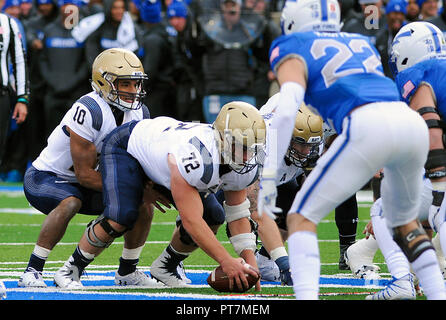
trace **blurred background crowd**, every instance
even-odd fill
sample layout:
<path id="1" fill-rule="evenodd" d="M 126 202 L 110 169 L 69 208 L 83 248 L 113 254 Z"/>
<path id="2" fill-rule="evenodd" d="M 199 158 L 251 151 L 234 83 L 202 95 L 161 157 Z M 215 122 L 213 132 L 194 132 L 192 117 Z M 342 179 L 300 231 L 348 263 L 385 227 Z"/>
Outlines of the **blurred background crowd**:
<path id="1" fill-rule="evenodd" d="M 0 0 L 0 10 L 18 21 L 26 53 L 30 92 L 27 120 L 19 126 L 11 119 L 4 159 L 0 169 L 0 181 L 21 182 L 26 169 L 46 145 L 48 136 L 61 120 L 65 113 L 80 96 L 91 91 L 90 76 L 92 62 L 101 51 L 113 47 L 123 47 L 136 53 L 140 58 L 149 77 L 146 87 L 147 94 L 145 103 L 149 108 L 152 117 L 164 115 L 185 121 L 213 122 L 222 105 L 231 100 L 243 100 L 260 108 L 278 88 L 274 75 L 270 69 L 268 52 L 272 41 L 280 35 L 280 12 L 286 0 L 88 0 L 7 0 Z M 393 37 L 404 24 L 418 20 L 428 20 L 446 32 L 446 17 L 441 0 L 371 0 L 340 0 L 344 32 L 362 33 L 369 37 L 380 53 L 386 76 L 392 77 L 387 62 Z"/>

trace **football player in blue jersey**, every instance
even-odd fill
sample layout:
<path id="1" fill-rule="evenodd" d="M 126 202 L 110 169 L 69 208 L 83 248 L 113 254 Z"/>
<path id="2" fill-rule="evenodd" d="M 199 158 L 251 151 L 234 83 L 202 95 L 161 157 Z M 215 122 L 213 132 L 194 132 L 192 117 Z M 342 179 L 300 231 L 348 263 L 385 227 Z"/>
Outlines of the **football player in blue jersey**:
<path id="1" fill-rule="evenodd" d="M 303 101 L 323 118 L 338 134 L 328 150 L 319 160 L 296 196 L 287 218 L 290 265 L 292 272 L 294 293 L 297 299 L 317 299 L 319 291 L 320 261 L 317 239 L 317 225 L 329 212 L 356 192 L 380 169 L 385 168 L 381 187 L 383 210 L 387 218 L 388 227 L 393 230 L 393 237 L 406 255 L 419 279 L 428 299 L 446 299 L 445 287 L 432 244 L 416 218 L 423 184 L 422 176 L 429 149 L 429 139 L 428 128 L 422 117 L 401 101 L 395 82 L 384 76 L 379 54 L 366 38 L 358 34 L 340 32 L 340 10 L 337 0 L 290 0 L 285 3 L 281 18 L 283 35 L 274 41 L 270 50 L 270 62 L 280 84 L 281 100 L 270 128 L 277 131 L 277 141 L 289 141 L 297 111 Z M 276 157 L 268 151 L 261 179 L 257 212 L 272 215 L 279 210 L 275 205 L 277 190 L 275 182 L 278 159 L 285 155 L 287 146 L 277 142 L 277 146 L 270 144 L 266 148 L 276 148 Z"/>
<path id="2" fill-rule="evenodd" d="M 399 31 L 392 44 L 392 50 L 389 64 L 394 76 L 402 98 L 411 108 L 421 114 L 429 128 L 430 147 L 427 161 L 425 165 L 426 175 L 432 182 L 433 194 L 433 206 L 429 216 L 429 222 L 431 226 L 440 236 L 440 240 L 443 250 L 446 249 L 446 238 L 445 209 L 444 204 L 439 211 L 444 198 L 444 193 L 446 189 L 446 163 L 445 134 L 446 124 L 444 120 L 446 113 L 446 88 L 444 84 L 444 76 L 446 72 L 446 46 L 443 34 L 439 28 L 428 22 L 421 21 L 408 24 Z"/>

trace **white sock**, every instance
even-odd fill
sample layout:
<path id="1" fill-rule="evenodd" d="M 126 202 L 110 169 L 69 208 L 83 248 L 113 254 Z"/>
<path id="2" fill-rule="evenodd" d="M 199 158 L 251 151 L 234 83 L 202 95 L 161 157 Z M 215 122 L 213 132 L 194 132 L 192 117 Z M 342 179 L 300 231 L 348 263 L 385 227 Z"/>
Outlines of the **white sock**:
<path id="1" fill-rule="evenodd" d="M 133 249 L 123 248 L 122 255 L 121 257 L 126 260 L 134 260 L 139 259 L 141 253 L 144 247 L 144 245 L 141 246 Z"/>
<path id="2" fill-rule="evenodd" d="M 394 278 L 398 279 L 410 273 L 410 266 L 408 261 L 405 255 L 400 248 L 393 239 L 393 238 L 387 226 L 385 218 L 378 216 L 373 216 L 372 221 L 374 233 L 380 249 L 385 259 L 389 271 Z"/>
<path id="3" fill-rule="evenodd" d="M 414 261 L 412 262 L 412 266 L 414 271 L 420 282 L 421 287 L 428 300 L 446 300 L 446 289 L 443 277 L 439 269 L 438 264 L 437 258 L 434 250 L 426 250 Z"/>
<path id="4" fill-rule="evenodd" d="M 33 251 L 33 254 L 45 260 L 47 259 L 51 251 L 52 250 L 44 248 L 40 246 L 39 246 L 36 244 Z"/>
<path id="5" fill-rule="evenodd" d="M 299 231 L 292 234 L 288 239 L 289 256 L 290 266 L 293 282 L 293 287 L 295 294 L 297 300 L 317 300 L 319 291 L 320 263 L 319 249 L 318 246 L 317 237 L 315 233 L 303 231 Z"/>

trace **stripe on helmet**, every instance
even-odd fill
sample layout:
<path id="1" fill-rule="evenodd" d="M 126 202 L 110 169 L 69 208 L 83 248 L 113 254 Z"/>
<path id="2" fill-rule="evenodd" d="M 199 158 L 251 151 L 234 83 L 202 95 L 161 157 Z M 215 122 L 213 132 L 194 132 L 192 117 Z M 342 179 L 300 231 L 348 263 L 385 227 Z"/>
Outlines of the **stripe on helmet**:
<path id="1" fill-rule="evenodd" d="M 328 21 L 328 7 L 327 0 L 320 0 L 321 8 L 321 21 Z"/>

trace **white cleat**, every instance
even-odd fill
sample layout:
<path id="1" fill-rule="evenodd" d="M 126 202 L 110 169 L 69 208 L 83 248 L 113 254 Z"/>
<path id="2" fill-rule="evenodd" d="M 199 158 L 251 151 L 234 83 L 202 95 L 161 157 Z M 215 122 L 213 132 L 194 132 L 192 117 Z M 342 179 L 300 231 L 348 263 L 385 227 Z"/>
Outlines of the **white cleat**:
<path id="1" fill-rule="evenodd" d="M 56 286 L 62 289 L 68 290 L 75 289 L 82 289 L 83 286 L 80 280 L 80 276 L 78 268 L 72 264 L 72 258 L 71 258 L 66 262 L 65 262 L 64 266 L 57 270 L 54 276 L 54 282 Z"/>
<path id="2" fill-rule="evenodd" d="M 377 273 L 381 270 L 378 266 L 374 265 L 362 265 L 353 272 L 355 276 L 355 277 L 366 280 L 377 280 L 381 278 L 379 274 Z"/>
<path id="3" fill-rule="evenodd" d="M 416 300 L 416 293 L 413 280 L 413 275 L 409 273 L 405 276 L 399 279 L 393 279 L 385 288 L 378 292 L 372 295 L 367 295 L 366 300 Z"/>
<path id="4" fill-rule="evenodd" d="M 347 264 L 350 268 L 355 277 L 367 280 L 376 280 L 381 278 L 378 273 L 380 270 L 379 266 L 373 264 L 374 255 L 376 251 L 368 248 L 371 245 L 366 242 L 377 241 L 371 238 L 367 239 L 362 239 L 357 242 L 353 244 L 348 248 L 344 254 L 345 260 Z"/>
<path id="5" fill-rule="evenodd" d="M 32 288 L 41 287 L 47 287 L 47 286 L 44 281 L 42 276 L 42 272 L 38 271 L 31 267 L 30 267 L 25 270 L 25 271 L 21 276 L 18 281 L 17 285 L 20 287 L 28 287 Z"/>
<path id="6" fill-rule="evenodd" d="M 164 251 L 152 264 L 150 269 L 150 273 L 153 278 L 161 282 L 167 286 L 172 288 L 185 287 L 190 287 L 181 277 L 177 270 L 178 265 L 170 261 L 170 256 Z"/>
<path id="7" fill-rule="evenodd" d="M 120 274 L 116 271 L 115 278 L 115 284 L 121 286 L 137 286 L 147 288 L 167 288 L 164 284 L 152 278 L 148 275 L 141 271 L 137 270 L 125 276 L 118 275 Z"/>
<path id="8" fill-rule="evenodd" d="M 184 265 L 182 261 L 181 261 L 177 268 L 177 272 L 180 276 L 183 281 L 188 284 L 192 283 L 192 281 L 188 278 L 187 277 L 185 271 Z"/>
<path id="9" fill-rule="evenodd" d="M 7 295 L 6 288 L 3 282 L 0 279 L 0 300 L 8 298 L 7 297 Z"/>
<path id="10" fill-rule="evenodd" d="M 260 272 L 261 278 L 262 280 L 269 281 L 281 281 L 280 276 L 280 272 L 279 268 L 276 263 L 272 260 L 264 256 L 258 252 L 257 251 L 256 256 L 257 264 Z"/>

